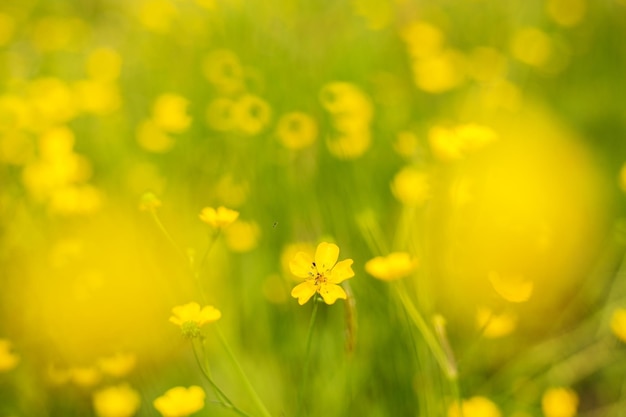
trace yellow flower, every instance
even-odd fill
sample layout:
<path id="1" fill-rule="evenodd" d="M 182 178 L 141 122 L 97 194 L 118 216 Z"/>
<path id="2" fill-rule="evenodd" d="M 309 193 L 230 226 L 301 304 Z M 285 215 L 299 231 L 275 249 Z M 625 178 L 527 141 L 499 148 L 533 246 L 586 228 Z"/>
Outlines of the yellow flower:
<path id="1" fill-rule="evenodd" d="M 190 386 L 189 388 L 181 387 L 176 387 L 169 390 L 162 396 L 154 400 L 153 405 L 159 411 L 163 417 L 186 417 L 200 410 L 204 407 L 204 400 L 206 395 L 203 389 L 198 386 Z"/>
<path id="2" fill-rule="evenodd" d="M 493 288 L 501 297 L 510 302 L 515 303 L 521 303 L 527 301 L 532 294 L 534 287 L 534 283 L 525 279 L 521 276 L 511 276 L 503 277 L 496 272 L 491 271 L 489 275 L 489 280 Z"/>
<path id="3" fill-rule="evenodd" d="M 164 153 L 170 150 L 174 145 L 174 139 L 171 137 L 152 120 L 143 120 L 138 126 L 136 132 L 136 139 L 139 145 L 144 149 L 150 152 L 157 153 Z"/>
<path id="4" fill-rule="evenodd" d="M 415 260 L 411 258 L 409 254 L 402 252 L 394 252 L 385 257 L 379 256 L 368 261 L 365 265 L 365 269 L 369 274 L 378 279 L 386 281 L 395 280 L 407 276 L 416 268 L 417 264 Z"/>
<path id="5" fill-rule="evenodd" d="M 96 414 L 100 417 L 129 417 L 134 415 L 138 409 L 141 401 L 139 393 L 127 384 L 120 384 L 122 385 L 108 387 L 97 391 L 93 395 L 93 403 Z"/>
<path id="6" fill-rule="evenodd" d="M 221 312 L 213 306 L 206 306 L 201 309 L 199 304 L 195 302 L 191 302 L 184 305 L 174 307 L 172 310 L 173 316 L 170 317 L 169 321 L 181 327 L 184 336 L 192 338 L 200 336 L 200 329 L 204 324 L 216 321 L 221 318 Z"/>
<path id="7" fill-rule="evenodd" d="M 617 308 L 613 313 L 610 325 L 612 331 L 618 338 L 624 342 L 626 342 L 626 309 L 622 308 Z"/>
<path id="8" fill-rule="evenodd" d="M 352 258 L 338 262 L 339 248 L 337 245 L 325 242 L 321 242 L 317 247 L 314 258 L 304 252 L 298 252 L 289 265 L 291 272 L 296 276 L 300 278 L 304 278 L 306 281 L 294 287 L 291 293 L 292 297 L 297 298 L 300 305 L 305 304 L 316 292 L 319 293 L 327 304 L 332 304 L 339 298 L 346 299 L 347 295 L 343 289 L 339 284 L 343 281 L 354 276 L 351 266 L 353 262 Z"/>
<path id="9" fill-rule="evenodd" d="M 391 185 L 392 192 L 398 201 L 407 206 L 417 206 L 421 205 L 430 198 L 430 187 L 428 174 L 412 167 L 405 167 L 395 175 Z"/>
<path id="10" fill-rule="evenodd" d="M 232 109 L 233 113 L 233 119 L 236 126 L 239 131 L 247 135 L 255 135 L 261 132 L 270 122 L 272 112 L 268 103 L 259 97 L 251 94 L 246 94 L 239 99 L 234 105 Z"/>
<path id="11" fill-rule="evenodd" d="M 0 339 L 0 372 L 5 372 L 14 369 L 18 364 L 20 360 L 19 356 L 11 352 L 11 342 L 6 339 Z"/>
<path id="12" fill-rule="evenodd" d="M 239 59 L 235 53 L 229 50 L 220 49 L 211 52 L 205 59 L 202 66 L 203 74 L 212 85 L 221 93 L 229 95 L 237 93 L 243 90 L 245 86 L 244 81 L 244 73 Z"/>
<path id="13" fill-rule="evenodd" d="M 101 371 L 106 374 L 116 377 L 122 377 L 128 374 L 136 365 L 136 356 L 133 354 L 128 354 L 118 353 L 112 356 L 100 358 L 98 364 Z"/>
<path id="14" fill-rule="evenodd" d="M 517 322 L 517 318 L 514 314 L 508 313 L 497 314 L 485 307 L 479 307 L 476 316 L 476 322 L 478 329 L 484 329 L 482 333 L 485 338 L 493 339 L 502 337 L 508 335 L 515 329 Z"/>
<path id="15" fill-rule="evenodd" d="M 191 118 L 187 113 L 187 108 L 190 102 L 183 97 L 175 94 L 163 94 L 158 97 L 153 106 L 152 113 L 154 123 L 161 129 L 169 133 L 181 133 L 188 129 L 191 123 Z"/>
<path id="16" fill-rule="evenodd" d="M 276 135 L 283 146 L 289 149 L 296 150 L 306 148 L 314 143 L 318 134 L 318 128 L 315 119 L 305 113 L 299 112 L 291 112 L 282 116 L 278 122 L 276 130 Z"/>
<path id="17" fill-rule="evenodd" d="M 545 417 L 572 417 L 576 415 L 579 400 L 577 394 L 573 390 L 565 388 L 549 388 L 544 394 L 542 398 L 542 410 Z"/>
<path id="18" fill-rule="evenodd" d="M 217 229 L 223 228 L 233 223 L 239 216 L 239 212 L 220 206 L 216 209 L 211 207 L 207 207 L 203 208 L 199 216 L 202 221 Z"/>
<path id="19" fill-rule="evenodd" d="M 487 398 L 480 396 L 475 396 L 461 402 L 461 411 L 457 402 L 451 405 L 448 411 L 448 417 L 501 417 L 501 413 L 497 405 Z"/>

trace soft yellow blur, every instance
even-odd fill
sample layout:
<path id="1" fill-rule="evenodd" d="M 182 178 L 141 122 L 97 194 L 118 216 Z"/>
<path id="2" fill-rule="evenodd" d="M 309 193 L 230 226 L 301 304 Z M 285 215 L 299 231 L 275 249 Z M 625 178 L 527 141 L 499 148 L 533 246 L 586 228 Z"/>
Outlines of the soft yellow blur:
<path id="1" fill-rule="evenodd" d="M 543 395 L 541 402 L 542 411 L 545 417 L 574 417 L 577 413 L 578 403 L 579 401 L 578 396 L 575 391 L 567 388 L 549 388 Z"/>
<path id="2" fill-rule="evenodd" d="M 96 414 L 100 417 L 130 417 L 134 415 L 140 406 L 141 398 L 138 392 L 132 388 L 127 384 L 121 384 L 121 385 L 104 388 L 97 391 L 93 394 L 93 403 Z"/>
<path id="3" fill-rule="evenodd" d="M 198 411 L 204 407 L 204 400 L 206 395 L 203 389 L 198 386 L 190 386 L 189 388 L 181 387 L 176 387 L 169 390 L 163 395 L 154 400 L 153 405 L 163 417 L 185 417 Z"/>
<path id="4" fill-rule="evenodd" d="M 476 396 L 462 401 L 460 408 L 457 402 L 451 405 L 448 410 L 448 417 L 501 417 L 502 415 L 497 405 L 487 398 L 480 396 Z"/>

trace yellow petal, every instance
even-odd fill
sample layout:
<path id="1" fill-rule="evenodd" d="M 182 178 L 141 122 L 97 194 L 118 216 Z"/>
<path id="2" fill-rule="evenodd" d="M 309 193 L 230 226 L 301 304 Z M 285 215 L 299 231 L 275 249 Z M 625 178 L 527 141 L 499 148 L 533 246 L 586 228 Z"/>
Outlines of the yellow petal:
<path id="1" fill-rule="evenodd" d="M 336 284 L 340 283 L 345 280 L 354 276 L 354 273 L 351 267 L 353 263 L 353 259 L 347 259 L 342 261 L 338 262 L 332 270 L 329 278 L 329 282 Z"/>
<path id="2" fill-rule="evenodd" d="M 296 276 L 300 278 L 308 278 L 312 276 L 312 274 L 316 272 L 313 264 L 313 260 L 310 255 L 304 252 L 298 252 L 289 264 L 290 271 Z"/>
<path id="3" fill-rule="evenodd" d="M 221 312 L 213 306 L 205 306 L 201 311 L 198 316 L 197 321 L 198 325 L 201 326 L 206 323 L 212 322 L 216 321 L 221 318 Z"/>
<path id="4" fill-rule="evenodd" d="M 327 283 L 321 285 L 319 291 L 325 302 L 325 303 L 330 305 L 334 303 L 338 298 L 345 299 L 348 297 L 342 287 L 338 285 Z"/>
<path id="5" fill-rule="evenodd" d="M 316 287 L 313 281 L 306 281 L 293 288 L 291 292 L 291 296 L 298 299 L 299 304 L 302 305 L 306 303 L 316 292 Z"/>
<path id="6" fill-rule="evenodd" d="M 337 261 L 339 253 L 339 247 L 331 243 L 323 242 L 318 245 L 315 255 L 315 263 L 317 270 L 322 274 L 329 270 L 334 266 Z"/>

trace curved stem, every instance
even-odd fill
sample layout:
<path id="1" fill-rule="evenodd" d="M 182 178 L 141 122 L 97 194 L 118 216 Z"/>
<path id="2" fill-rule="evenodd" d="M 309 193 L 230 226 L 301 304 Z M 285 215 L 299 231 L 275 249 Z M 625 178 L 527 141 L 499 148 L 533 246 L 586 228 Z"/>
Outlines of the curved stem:
<path id="1" fill-rule="evenodd" d="M 219 326 L 215 325 L 216 330 L 221 341 L 226 351 L 234 365 L 239 375 L 243 382 L 246 389 L 263 417 L 271 417 L 271 415 L 258 395 L 250 382 L 237 359 L 220 329 Z"/>

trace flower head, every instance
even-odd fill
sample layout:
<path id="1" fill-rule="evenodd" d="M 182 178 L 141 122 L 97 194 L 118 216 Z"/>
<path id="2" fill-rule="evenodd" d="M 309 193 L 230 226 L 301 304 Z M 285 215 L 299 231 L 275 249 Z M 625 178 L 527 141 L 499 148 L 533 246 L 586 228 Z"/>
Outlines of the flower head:
<path id="1" fill-rule="evenodd" d="M 96 414 L 100 417 L 129 417 L 134 415 L 139 407 L 141 401 L 139 393 L 126 384 L 108 387 L 98 391 L 93 394 L 93 403 Z"/>
<path id="2" fill-rule="evenodd" d="M 321 242 L 317 247 L 314 258 L 304 252 L 298 252 L 289 265 L 291 272 L 296 276 L 306 280 L 293 288 L 291 294 L 294 298 L 298 298 L 299 305 L 305 304 L 316 292 L 319 293 L 327 304 L 332 304 L 339 298 L 346 299 L 347 295 L 343 289 L 339 284 L 343 281 L 354 276 L 351 266 L 353 262 L 352 258 L 337 262 L 339 251 L 338 245 L 325 242 Z"/>
<path id="3" fill-rule="evenodd" d="M 406 276 L 412 272 L 417 265 L 416 261 L 411 258 L 409 254 L 402 252 L 394 252 L 385 257 L 380 256 L 372 259 L 365 264 L 365 269 L 369 274 L 378 279 L 386 281 L 395 280 Z"/>
<path id="4" fill-rule="evenodd" d="M 465 417 L 501 417 L 502 415 L 497 405 L 487 398 L 480 396 L 476 396 L 462 401 L 460 408 L 458 402 L 451 405 L 448 411 L 448 417 L 460 417 L 461 415 Z"/>
<path id="5" fill-rule="evenodd" d="M 549 388 L 544 394 L 542 398 L 542 408 L 543 414 L 547 417 L 572 417 L 576 415 L 578 406 L 579 398 L 575 391 L 567 388 Z"/>
<path id="6" fill-rule="evenodd" d="M 170 389 L 163 395 L 154 400 L 153 405 L 159 411 L 163 417 L 186 417 L 200 410 L 204 407 L 204 400 L 206 395 L 203 389 L 198 386 L 191 386 L 187 388 L 181 386 Z"/>
<path id="7" fill-rule="evenodd" d="M 225 227 L 229 225 L 235 221 L 239 217 L 239 212 L 221 206 L 216 209 L 211 207 L 207 207 L 203 208 L 199 216 L 201 220 L 216 229 L 220 229 Z"/>
<path id="8" fill-rule="evenodd" d="M 200 328 L 207 323 L 217 321 L 221 316 L 221 312 L 213 306 L 206 306 L 201 309 L 199 304 L 195 302 L 191 302 L 187 304 L 175 307 L 172 310 L 173 316 L 168 320 L 172 323 L 180 326 L 184 336 L 192 338 L 200 336 Z"/>

